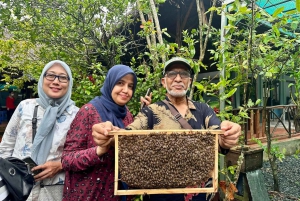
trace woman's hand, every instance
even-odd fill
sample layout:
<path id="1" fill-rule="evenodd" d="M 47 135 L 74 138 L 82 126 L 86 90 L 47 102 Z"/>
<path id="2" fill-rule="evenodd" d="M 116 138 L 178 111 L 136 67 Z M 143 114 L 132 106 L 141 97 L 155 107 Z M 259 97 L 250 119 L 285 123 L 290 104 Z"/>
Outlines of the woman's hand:
<path id="1" fill-rule="evenodd" d="M 108 132 L 111 131 L 116 130 L 114 131 L 119 130 L 119 128 L 112 125 L 112 123 L 108 121 L 105 122 L 93 125 L 92 130 L 92 134 L 95 144 L 96 142 L 97 147 L 96 152 L 98 156 L 100 156 L 107 152 L 109 150 L 110 146 L 114 146 L 114 136 L 112 136 L 108 135 Z"/>
<path id="2" fill-rule="evenodd" d="M 42 172 L 34 176 L 35 181 L 40 181 L 47 178 L 53 178 L 56 174 L 62 170 L 62 165 L 60 161 L 48 161 L 42 165 L 39 165 L 33 168 L 32 167 L 32 171 L 38 170 L 42 170 Z"/>

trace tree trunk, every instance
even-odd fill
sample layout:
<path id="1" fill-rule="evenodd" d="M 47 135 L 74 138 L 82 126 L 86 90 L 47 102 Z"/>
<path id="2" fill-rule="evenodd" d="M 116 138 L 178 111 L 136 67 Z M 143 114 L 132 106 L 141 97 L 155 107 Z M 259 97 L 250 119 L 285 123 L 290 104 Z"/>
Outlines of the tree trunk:
<path id="1" fill-rule="evenodd" d="M 202 1 L 204 0 L 196 0 L 197 11 L 199 20 L 199 38 L 200 52 L 199 61 L 202 62 L 204 58 L 208 41 L 210 33 L 212 20 L 214 11 L 211 11 L 210 14 L 209 21 L 207 27 L 208 27 L 206 32 L 205 34 L 206 36 L 204 41 L 203 39 L 203 35 L 204 37 L 203 30 L 203 25 L 206 20 L 206 16 L 204 20 L 203 17 L 204 15 L 205 17 L 205 11 L 203 2 Z M 189 98 L 192 99 L 193 97 L 194 88 L 195 88 L 194 84 L 193 83 L 190 92 Z M 199 71 L 198 72 L 194 72 L 193 82 L 197 81 L 197 78 Z M 213 5 L 211 6 L 215 7 L 217 1 L 215 0 L 213 0 Z M 201 4 L 202 2 L 202 6 Z"/>
<path id="2" fill-rule="evenodd" d="M 178 45 L 178 52 L 182 44 L 182 38 L 181 40 L 182 35 L 182 31 L 180 30 L 182 30 L 181 21 L 181 16 L 180 9 L 177 9 L 176 24 L 176 30 L 175 43 L 179 44 Z"/>
<path id="3" fill-rule="evenodd" d="M 278 166 L 276 162 L 277 159 L 275 155 L 273 154 L 271 155 L 269 155 L 269 160 L 272 172 L 274 185 L 273 186 L 274 191 L 278 191 L 278 192 L 280 191 L 279 186 L 278 171 Z"/>
<path id="4" fill-rule="evenodd" d="M 162 45 L 165 43 L 163 43 L 162 32 L 160 26 L 160 25 L 157 12 L 156 10 L 156 6 L 155 5 L 154 0 L 150 0 L 150 3 L 151 11 L 153 19 L 154 19 L 156 32 L 159 43 Z M 164 64 L 166 60 L 166 55 L 163 54 L 161 55 L 162 61 Z"/>
<path id="5" fill-rule="evenodd" d="M 147 34 L 146 39 L 148 47 L 149 50 L 152 55 L 154 55 L 153 60 L 152 59 L 153 65 L 154 67 L 158 66 L 158 62 L 157 53 L 155 50 L 154 52 L 152 46 L 156 46 L 156 38 L 154 34 L 152 33 L 149 37 Z M 144 24 L 146 23 L 146 20 L 145 20 L 143 12 L 142 13 L 141 8 L 139 0 L 137 2 L 137 6 L 139 11 L 139 15 L 143 25 Z M 151 29 L 155 30 L 154 29 L 153 20 L 152 15 L 148 15 L 149 20 L 151 20 L 152 24 Z M 151 35 L 151 39 L 150 37 Z"/>
<path id="6" fill-rule="evenodd" d="M 272 171 L 274 187 L 274 191 L 278 191 L 279 193 L 279 188 L 278 171 L 278 166 L 276 162 L 277 158 L 275 154 L 276 153 L 271 153 L 272 143 L 270 129 L 268 126 L 266 133 L 267 139 L 267 153 L 271 168 Z M 270 115 L 266 115 L 267 122 L 271 121 L 270 120 Z M 264 111 L 263 112 L 264 114 Z"/>
<path id="7" fill-rule="evenodd" d="M 299 133 L 300 131 L 300 111 L 298 108 L 294 111 L 296 111 L 294 117 L 294 124 L 296 133 Z"/>

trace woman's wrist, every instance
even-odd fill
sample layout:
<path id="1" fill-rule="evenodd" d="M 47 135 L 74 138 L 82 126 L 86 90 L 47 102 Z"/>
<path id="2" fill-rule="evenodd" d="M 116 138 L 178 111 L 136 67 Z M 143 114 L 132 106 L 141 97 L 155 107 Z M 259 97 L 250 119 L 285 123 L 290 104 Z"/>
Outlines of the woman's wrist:
<path id="1" fill-rule="evenodd" d="M 106 153 L 106 152 L 101 146 L 97 146 L 96 151 L 97 156 L 99 157 Z"/>

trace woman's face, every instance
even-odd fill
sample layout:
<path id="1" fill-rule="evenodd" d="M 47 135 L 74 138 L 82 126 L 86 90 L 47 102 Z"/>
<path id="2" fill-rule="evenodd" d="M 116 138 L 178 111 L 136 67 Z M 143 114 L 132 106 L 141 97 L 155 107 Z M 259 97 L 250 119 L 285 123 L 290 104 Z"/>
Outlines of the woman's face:
<path id="1" fill-rule="evenodd" d="M 132 74 L 127 74 L 127 75 L 121 78 L 116 84 L 113 89 L 111 93 L 112 98 L 117 105 L 124 106 L 130 100 L 133 94 L 134 78 Z"/>
<path id="2" fill-rule="evenodd" d="M 65 69 L 59 64 L 55 64 L 47 70 L 46 74 L 47 76 L 44 75 L 43 84 L 43 90 L 46 94 L 49 97 L 55 99 L 61 98 L 62 97 L 67 93 L 69 84 L 69 80 L 65 80 L 68 76 L 68 75 Z M 55 77 L 53 81 L 53 76 L 61 76 L 60 80 L 56 77 Z"/>

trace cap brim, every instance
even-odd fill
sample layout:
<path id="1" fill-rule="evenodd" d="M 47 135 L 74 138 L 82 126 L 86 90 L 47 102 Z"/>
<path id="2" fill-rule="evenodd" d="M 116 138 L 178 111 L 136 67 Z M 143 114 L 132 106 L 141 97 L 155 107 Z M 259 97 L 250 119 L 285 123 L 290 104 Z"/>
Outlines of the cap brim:
<path id="1" fill-rule="evenodd" d="M 165 66 L 163 74 L 165 74 L 168 70 L 168 68 L 174 64 L 178 64 L 179 62 L 179 64 L 183 64 L 191 74 L 191 71 L 192 69 L 190 65 L 185 62 L 181 61 L 174 61 L 170 63 L 166 66 Z"/>

